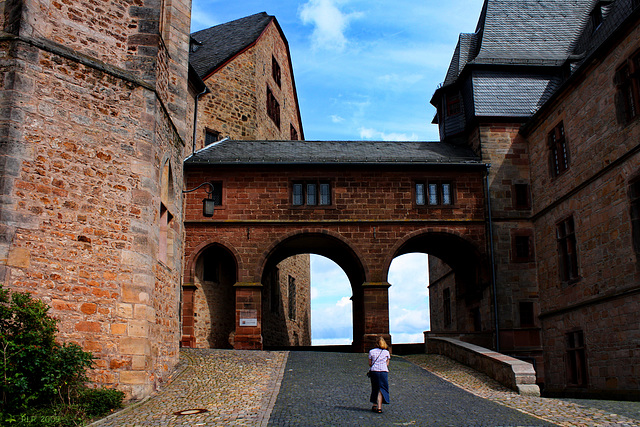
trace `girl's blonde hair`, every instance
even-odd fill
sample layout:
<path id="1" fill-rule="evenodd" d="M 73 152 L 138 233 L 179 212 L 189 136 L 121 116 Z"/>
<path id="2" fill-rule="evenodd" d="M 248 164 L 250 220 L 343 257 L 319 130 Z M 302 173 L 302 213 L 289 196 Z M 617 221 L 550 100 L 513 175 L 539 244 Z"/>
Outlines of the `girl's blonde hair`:
<path id="1" fill-rule="evenodd" d="M 377 344 L 378 348 L 385 350 L 389 349 L 388 348 L 388 346 L 386 342 L 382 336 L 380 336 L 377 341 Z"/>

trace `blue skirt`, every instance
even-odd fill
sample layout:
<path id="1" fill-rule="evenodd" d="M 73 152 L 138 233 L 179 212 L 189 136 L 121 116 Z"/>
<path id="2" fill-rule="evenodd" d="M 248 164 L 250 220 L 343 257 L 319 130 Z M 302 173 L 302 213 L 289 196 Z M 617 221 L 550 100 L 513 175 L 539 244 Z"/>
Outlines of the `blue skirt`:
<path id="1" fill-rule="evenodd" d="M 389 395 L 388 372 L 378 371 L 371 371 L 371 375 L 370 377 L 372 390 L 370 400 L 371 403 L 377 403 L 378 393 L 381 392 L 383 399 L 383 403 L 389 404 L 390 400 Z"/>

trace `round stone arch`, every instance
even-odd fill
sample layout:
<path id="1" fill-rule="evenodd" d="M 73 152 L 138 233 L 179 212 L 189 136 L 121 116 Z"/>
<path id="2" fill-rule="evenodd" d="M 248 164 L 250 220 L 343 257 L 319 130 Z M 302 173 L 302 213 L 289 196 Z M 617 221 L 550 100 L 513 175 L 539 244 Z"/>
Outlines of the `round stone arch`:
<path id="1" fill-rule="evenodd" d="M 289 233 L 271 244 L 264 252 L 257 266 L 256 277 L 264 277 L 265 272 L 283 260 L 294 255 L 311 253 L 327 257 L 340 266 L 348 277 L 353 288 L 360 285 L 368 280 L 369 272 L 365 260 L 356 248 L 341 235 L 328 230 L 316 231 L 306 231 L 302 230 Z"/>
<path id="2" fill-rule="evenodd" d="M 361 342 L 364 334 L 364 301 L 362 288 L 368 277 L 368 272 L 366 261 L 352 244 L 340 234 L 326 230 L 300 230 L 286 234 L 273 243 L 266 249 L 257 265 L 258 270 L 255 275 L 260 277 L 263 285 L 263 317 L 265 321 L 262 326 L 263 337 L 268 341 L 268 337 L 273 331 L 267 330 L 268 328 L 281 329 L 286 327 L 285 322 L 272 316 L 269 310 L 277 313 L 278 309 L 273 310 L 273 301 L 276 296 L 277 291 L 274 292 L 274 283 L 278 280 L 270 276 L 280 262 L 294 255 L 307 254 L 313 254 L 320 255 L 332 260 L 344 271 L 348 278 L 352 289 L 353 337 L 356 345 Z M 310 296 L 304 308 L 310 312 Z M 310 292 L 310 289 L 301 289 L 302 292 Z M 287 307 L 293 302 L 288 301 Z"/>
<path id="3" fill-rule="evenodd" d="M 182 289 L 182 347 L 213 348 L 233 348 L 233 338 L 235 331 L 235 321 L 236 315 L 235 304 L 236 298 L 234 286 L 237 280 L 239 267 L 237 251 L 230 245 L 219 242 L 208 242 L 200 245 L 194 250 L 187 263 L 185 270 L 185 278 Z"/>
<path id="4" fill-rule="evenodd" d="M 437 231 L 426 229 L 412 232 L 396 243 L 384 264 L 385 277 L 388 277 L 388 272 L 392 261 L 398 256 L 414 252 L 423 253 L 440 258 L 455 270 L 473 270 L 475 276 L 487 285 L 490 279 L 487 258 L 474 242 L 470 241 L 463 235 L 455 231 Z"/>
<path id="5" fill-rule="evenodd" d="M 205 250 L 212 247 L 218 247 L 228 252 L 233 257 L 235 268 L 235 275 L 238 277 L 240 265 L 241 265 L 241 257 L 239 253 L 231 243 L 222 239 L 218 239 L 215 241 L 203 242 L 194 248 L 191 252 L 190 257 L 186 260 L 183 281 L 184 284 L 192 284 L 195 277 L 195 272 L 196 262 Z"/>
<path id="6" fill-rule="evenodd" d="M 447 336 L 454 336 L 485 346 L 491 346 L 495 327 L 492 312 L 493 305 L 490 290 L 491 276 L 490 263 L 487 255 L 476 244 L 464 235 L 451 231 L 418 230 L 397 242 L 385 263 L 385 269 L 387 276 L 392 260 L 398 256 L 409 253 L 423 253 L 439 258 L 442 262 L 430 262 L 430 267 L 435 266 L 436 278 L 430 276 L 429 301 L 431 317 L 432 333 L 436 335 L 443 333 Z M 451 271 L 442 275 L 443 271 Z"/>

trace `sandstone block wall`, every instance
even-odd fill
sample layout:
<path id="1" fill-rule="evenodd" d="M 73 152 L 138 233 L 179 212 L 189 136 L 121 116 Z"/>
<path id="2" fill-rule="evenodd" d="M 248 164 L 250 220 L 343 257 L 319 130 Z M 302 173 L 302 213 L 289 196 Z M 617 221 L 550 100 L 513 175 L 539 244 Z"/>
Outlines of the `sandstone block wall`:
<path id="1" fill-rule="evenodd" d="M 587 382 L 581 389 L 636 392 L 640 389 L 635 368 L 640 362 L 640 350 L 631 343 L 639 342 L 638 285 L 640 277 L 636 253 L 633 248 L 628 184 L 640 172 L 640 156 L 637 149 L 640 138 L 640 121 L 622 125 L 616 118 L 614 74 L 617 68 L 639 48 L 640 29 L 635 28 L 574 81 L 570 89 L 556 100 L 535 123 L 529 136 L 532 171 L 533 209 L 540 290 L 544 298 L 540 300 L 546 366 L 549 370 L 545 380 L 550 389 L 565 390 L 572 388 L 568 376 L 567 353 L 568 349 L 567 334 L 573 331 L 583 331 L 585 343 Z M 579 279 L 572 283 L 563 282 L 559 272 L 558 248 L 555 236 L 556 223 L 570 215 L 574 217 Z M 549 156 L 546 141 L 547 135 L 561 120 L 564 125 L 569 157 L 569 170 L 554 178 L 549 172 Z"/>
<path id="2" fill-rule="evenodd" d="M 221 136 L 237 140 L 288 140 L 291 136 L 290 125 L 294 126 L 301 139 L 303 135 L 288 48 L 283 35 L 276 24 L 272 21 L 254 45 L 240 53 L 226 64 L 204 79 L 211 92 L 201 97 L 198 103 L 198 113 L 195 150 L 203 148 L 207 131 L 219 132 Z M 264 340 L 267 345 L 311 345 L 310 319 L 310 268 L 308 256 L 295 256 L 282 261 L 277 267 L 280 273 L 280 284 L 281 308 L 277 314 L 263 309 L 265 329 L 263 328 Z M 221 283 L 215 289 L 210 286 L 202 286 L 196 274 L 194 284 L 199 288 L 195 295 L 196 313 L 196 347 L 224 347 L 231 346 L 228 339 L 231 334 L 230 323 L 233 319 L 235 306 L 229 304 L 230 293 L 234 293 L 233 284 Z M 288 276 L 294 277 L 297 289 L 297 315 L 295 321 L 288 318 Z M 267 115 L 266 87 L 272 91 L 280 106 L 280 127 Z M 276 59 L 281 71 L 280 86 L 272 77 L 272 58 Z M 201 218 L 202 207 L 195 204 L 186 207 L 193 210 L 193 218 Z M 191 181 L 192 188 L 207 180 L 203 175 Z M 219 211 L 226 209 L 226 204 L 234 201 L 228 200 L 215 208 Z M 264 305 L 268 300 L 266 293 L 270 292 L 266 287 L 262 289 Z M 226 304 L 216 302 L 221 298 L 225 300 Z M 212 297 L 218 293 L 221 297 Z"/>
<path id="3" fill-rule="evenodd" d="M 388 319 L 387 290 L 387 272 L 393 258 L 402 253 L 402 246 L 416 238 L 414 247 L 429 251 L 469 252 L 468 262 L 482 258 L 486 247 L 484 210 L 481 197 L 483 183 L 482 172 L 474 171 L 449 172 L 388 168 L 381 172 L 378 168 L 347 168 L 327 167 L 313 173 L 306 168 L 246 168 L 217 166 L 214 170 L 192 168 L 186 173 L 191 184 L 208 180 L 222 182 L 222 204 L 211 219 L 203 219 L 200 212 L 202 193 L 187 197 L 187 222 L 186 260 L 191 260 L 205 245 L 214 243 L 225 247 L 236 259 L 239 282 L 260 283 L 267 273 L 264 269 L 269 263 L 269 257 L 281 250 L 286 254 L 314 252 L 332 258 L 345 270 L 354 287 L 354 340 L 361 340 L 369 326 L 382 326 L 370 332 L 388 334 Z M 423 209 L 415 207 L 412 194 L 415 179 L 436 178 L 454 180 L 458 204 L 450 208 Z M 331 181 L 333 205 L 326 207 L 304 208 L 291 206 L 291 185 L 292 181 L 311 177 Z M 420 240 L 429 232 L 450 237 L 449 247 L 427 247 L 430 239 Z"/>
<path id="4" fill-rule="evenodd" d="M 5 35 L 0 43 L 1 132 L 6 136 L 0 151 L 2 189 L 0 203 L 0 278 L 10 290 L 29 292 L 51 305 L 51 315 L 60 319 L 60 340 L 76 342 L 98 358 L 90 379 L 124 390 L 131 397 L 144 397 L 166 378 L 178 359 L 178 313 L 183 246 L 180 238 L 183 232 L 181 199 L 184 120 L 179 105 L 188 103 L 186 93 L 180 93 L 182 85 L 166 84 L 164 96 L 156 87 L 156 82 L 182 80 L 186 89 L 186 54 L 164 59 L 164 68 L 157 70 L 159 4 L 113 2 L 101 6 L 80 2 L 26 2 L 2 2 Z M 169 13 L 187 23 L 190 9 L 188 2 L 176 1 Z M 163 49 L 178 50 L 188 38 L 177 40 L 167 39 Z M 163 227 L 160 220 L 163 208 L 171 213 Z M 175 25 L 174 31 L 188 31 Z"/>
<path id="5" fill-rule="evenodd" d="M 289 140 L 291 135 L 290 127 L 294 126 L 301 140 L 303 136 L 302 123 L 299 114 L 294 78 L 287 45 L 276 24 L 272 22 L 267 27 L 255 45 L 238 55 L 210 76 L 203 79 L 212 92 L 203 96 L 199 103 L 196 151 L 204 146 L 205 130 L 220 132 L 221 137 L 229 137 L 234 140 Z M 267 87 L 271 90 L 279 104 L 281 122 L 279 128 L 267 114 Z M 281 71 L 281 85 L 276 84 L 272 76 L 272 58 L 276 59 Z"/>

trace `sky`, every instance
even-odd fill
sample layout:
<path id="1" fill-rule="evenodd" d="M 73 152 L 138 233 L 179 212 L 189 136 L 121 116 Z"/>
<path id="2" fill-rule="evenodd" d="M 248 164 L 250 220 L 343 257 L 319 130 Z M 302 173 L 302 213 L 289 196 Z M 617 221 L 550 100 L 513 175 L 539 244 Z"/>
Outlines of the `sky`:
<path id="1" fill-rule="evenodd" d="M 435 90 L 444 79 L 460 33 L 474 33 L 484 0 L 245 0 L 239 1 L 217 0 L 193 0 L 191 32 L 196 31 L 261 12 L 276 16 L 289 44 L 305 140 L 438 141 L 438 127 L 431 124 L 436 109 L 429 102 Z M 422 331 L 429 329 L 426 255 L 422 254 L 407 254 L 394 260 L 389 273 L 390 327 L 393 342 L 423 342 Z M 320 256 L 312 256 L 312 344 L 350 344 L 352 339 L 351 290 L 344 272 L 331 261 Z"/>

